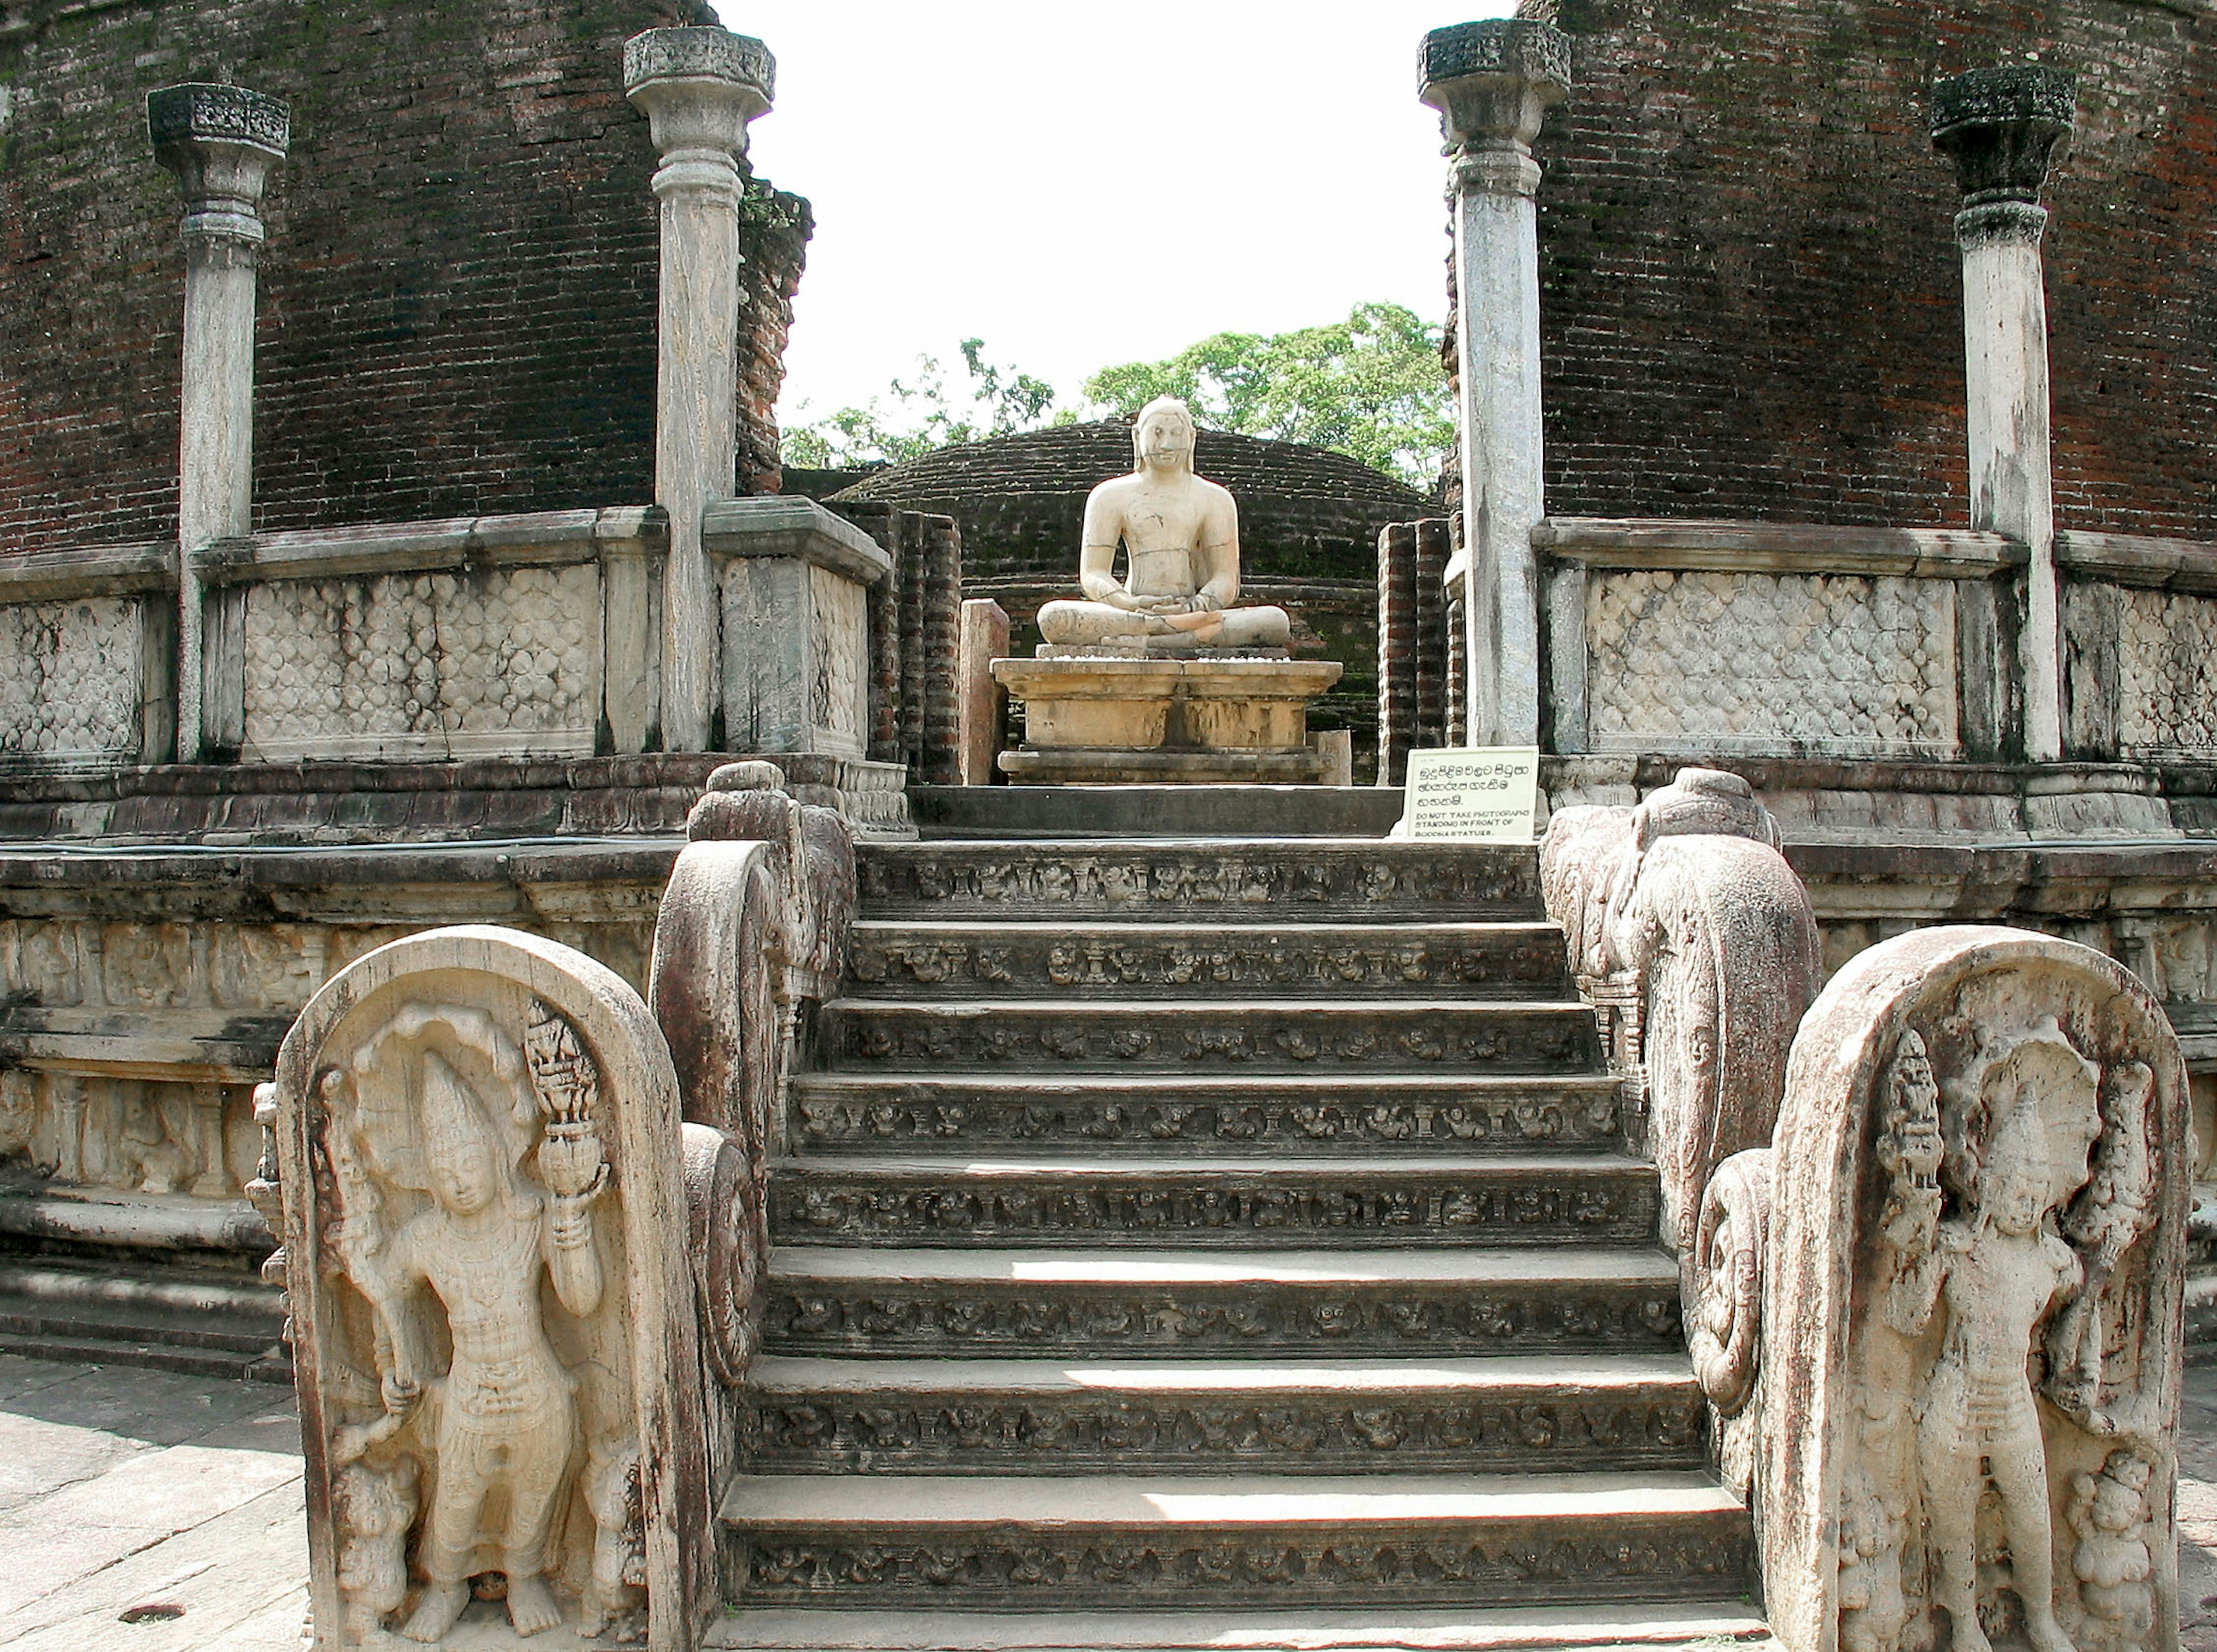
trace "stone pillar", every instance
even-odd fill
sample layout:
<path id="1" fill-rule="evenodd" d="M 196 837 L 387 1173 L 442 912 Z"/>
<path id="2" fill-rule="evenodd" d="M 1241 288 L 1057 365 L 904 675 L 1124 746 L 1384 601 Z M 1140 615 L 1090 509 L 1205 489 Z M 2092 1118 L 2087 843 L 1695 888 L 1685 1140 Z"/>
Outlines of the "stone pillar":
<path id="1" fill-rule="evenodd" d="M 662 159 L 652 183 L 660 207 L 660 286 L 655 499 L 669 514 L 668 547 L 663 587 L 662 746 L 670 752 L 709 751 L 720 672 L 716 584 L 701 535 L 706 506 L 734 495 L 740 205 L 748 123 L 770 108 L 775 61 L 760 41 L 713 27 L 649 29 L 626 43 L 624 68 L 627 96 L 649 118 L 652 138 Z"/>
<path id="2" fill-rule="evenodd" d="M 1440 112 L 1451 162 L 1466 548 L 1448 575 L 1463 584 L 1467 634 L 1463 721 L 1471 744 L 1535 745 L 1539 733 L 1540 594 L 1530 530 L 1544 517 L 1536 190 L 1541 170 L 1529 149 L 1548 108 L 1565 96 L 1570 79 L 1570 39 L 1550 23 L 1504 18 L 1433 30 L 1420 49 L 1420 99 Z"/>
<path id="3" fill-rule="evenodd" d="M 243 733 L 242 686 L 207 670 L 208 620 L 215 621 L 219 655 L 243 647 L 243 613 L 226 592 L 215 616 L 206 616 L 193 555 L 214 541 L 250 533 L 254 351 L 258 251 L 266 234 L 258 209 L 269 170 L 287 152 L 289 107 L 279 99 L 236 86 L 191 84 L 157 90 L 147 96 L 147 126 L 157 158 L 178 175 L 187 202 L 182 232 L 187 257 L 180 435 L 176 757 L 182 762 L 201 761 L 213 748 L 235 748 Z"/>
<path id="4" fill-rule="evenodd" d="M 2024 65 L 1972 71 L 1937 82 L 1933 93 L 1932 139 L 1955 162 L 1963 204 L 1955 221 L 1963 261 L 1971 526 L 2021 539 L 2029 548 L 2026 603 L 2019 644 L 2026 758 L 2035 762 L 2062 758 L 2062 648 L 2051 478 L 2049 374 L 2041 242 L 2048 213 L 2038 202 L 2053 150 L 2073 123 L 2076 82 L 2071 75 L 2040 65 Z"/>

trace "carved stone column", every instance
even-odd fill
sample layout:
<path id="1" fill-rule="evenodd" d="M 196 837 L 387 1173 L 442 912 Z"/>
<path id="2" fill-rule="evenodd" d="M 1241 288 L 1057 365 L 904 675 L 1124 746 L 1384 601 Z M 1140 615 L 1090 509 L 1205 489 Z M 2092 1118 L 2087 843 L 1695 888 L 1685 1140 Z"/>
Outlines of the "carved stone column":
<path id="1" fill-rule="evenodd" d="M 187 201 L 182 232 L 187 257 L 180 440 L 176 757 L 182 762 L 201 761 L 213 749 L 235 748 L 243 733 L 242 685 L 206 670 L 208 655 L 243 641 L 243 612 L 229 592 L 217 597 L 215 614 L 206 615 L 193 555 L 211 542 L 250 532 L 254 349 L 258 253 L 266 234 L 258 209 L 269 170 L 287 154 L 290 113 L 285 102 L 241 87 L 192 84 L 157 90 L 147 97 L 148 131 L 159 162 L 178 174 Z"/>
<path id="2" fill-rule="evenodd" d="M 1954 159 L 1964 203 L 1955 222 L 1963 258 L 1971 526 L 2020 539 L 2028 545 L 2027 596 L 2019 647 L 2022 685 L 2025 756 L 2035 762 L 2062 758 L 2062 653 L 2051 475 L 2049 374 L 2041 242 L 2048 214 L 2038 201 L 2055 145 L 2073 126 L 2074 77 L 2041 65 L 2022 65 L 1971 71 L 1937 82 L 1933 93 L 1932 142 Z"/>
<path id="3" fill-rule="evenodd" d="M 1570 39 L 1551 24 L 1507 18 L 1430 31 L 1420 50 L 1420 97 L 1441 114 L 1450 159 L 1454 213 L 1466 550 L 1448 568 L 1448 579 L 1463 581 L 1467 616 L 1465 725 L 1472 744 L 1536 744 L 1539 729 L 1539 588 L 1530 529 L 1544 517 L 1536 190 L 1541 170 L 1529 149 L 1547 109 L 1566 96 L 1570 77 Z"/>
<path id="4" fill-rule="evenodd" d="M 709 751 L 720 675 L 716 584 L 701 535 L 707 504 L 734 495 L 740 207 L 748 124 L 771 106 L 775 61 L 762 42 L 713 27 L 651 29 L 630 40 L 625 47 L 625 80 L 629 98 L 647 114 L 661 162 L 652 181 L 660 206 L 660 293 L 655 498 L 669 514 L 669 540 L 664 583 L 661 742 L 665 751 Z"/>

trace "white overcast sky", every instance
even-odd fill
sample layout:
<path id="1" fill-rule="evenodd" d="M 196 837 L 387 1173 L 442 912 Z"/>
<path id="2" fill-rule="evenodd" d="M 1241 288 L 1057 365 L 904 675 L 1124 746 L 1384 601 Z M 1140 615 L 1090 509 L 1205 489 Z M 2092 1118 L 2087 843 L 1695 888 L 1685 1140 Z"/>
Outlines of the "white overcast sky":
<path id="1" fill-rule="evenodd" d="M 1444 311 L 1445 220 L 1437 117 L 1415 99 L 1416 47 L 1427 28 L 1511 12 L 1514 1 L 1181 0 L 1177 4 L 1071 4 L 1069 0 L 718 0 L 726 26 L 763 40 L 778 59 L 775 108 L 752 126 L 752 157 L 763 176 L 812 200 L 818 225 L 799 297 L 781 418 L 788 424 L 867 400 L 927 352 L 958 368 L 957 340 L 981 337 L 991 358 L 1046 377 L 1073 404 L 1083 376 L 1104 364 L 1165 356 L 1219 330 L 1273 331 L 1341 319 L 1356 301 L 1392 300 L 1435 319 Z"/>

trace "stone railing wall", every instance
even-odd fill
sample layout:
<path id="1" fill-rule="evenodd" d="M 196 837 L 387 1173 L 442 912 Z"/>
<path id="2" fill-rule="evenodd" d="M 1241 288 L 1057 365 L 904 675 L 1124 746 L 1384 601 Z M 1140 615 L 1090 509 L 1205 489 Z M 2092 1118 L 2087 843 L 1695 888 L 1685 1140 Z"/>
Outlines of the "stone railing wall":
<path id="1" fill-rule="evenodd" d="M 652 750 L 659 742 L 664 513 L 652 507 L 625 507 L 275 533 L 214 541 L 190 559 L 202 600 L 201 726 L 210 753 L 246 763 L 575 757 Z M 710 505 L 702 530 L 720 597 L 708 632 L 692 644 L 721 663 L 722 745 L 728 750 L 861 758 L 874 752 L 871 591 L 887 584 L 891 560 L 868 535 L 805 499 L 757 496 Z M 177 562 L 170 546 L 37 554 L 0 567 L 0 770 L 71 774 L 170 761 L 176 747 Z M 952 631 L 942 640 L 951 674 Z"/>
<path id="2" fill-rule="evenodd" d="M 1748 523 L 1550 518 L 1534 530 L 1546 594 L 1544 631 L 1554 749 L 1565 752 L 1635 752 L 1678 756 L 1804 756 L 1945 760 L 1994 758 L 2010 742 L 2015 714 L 2012 604 L 2007 576 L 2024 560 L 2022 548 L 1998 535 L 1936 529 L 1865 529 Z"/>
<path id="3" fill-rule="evenodd" d="M 2066 532 L 2058 535 L 2057 556 L 2064 579 L 2062 609 L 2065 645 L 2065 741 L 2067 756 L 2097 759 L 2207 762 L 2217 758 L 2217 543 L 2116 535 Z"/>
<path id="4" fill-rule="evenodd" d="M 0 566 L 0 771 L 33 770 L 68 773 L 163 760 L 175 739 L 175 550 L 171 546 L 157 544 L 34 554 Z"/>

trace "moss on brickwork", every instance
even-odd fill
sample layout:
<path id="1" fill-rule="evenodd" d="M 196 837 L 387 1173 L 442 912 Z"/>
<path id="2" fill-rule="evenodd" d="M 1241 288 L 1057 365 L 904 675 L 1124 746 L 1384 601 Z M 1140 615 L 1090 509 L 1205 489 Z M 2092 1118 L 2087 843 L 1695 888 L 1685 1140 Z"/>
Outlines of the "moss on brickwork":
<path id="1" fill-rule="evenodd" d="M 398 7 L 380 0 L 96 0 L 90 5 L 8 9 L 22 26 L 0 41 L 0 83 L 13 93 L 0 167 L 0 551 L 163 538 L 173 533 L 182 284 L 178 186 L 147 148 L 143 97 L 153 87 L 188 79 L 233 80 L 289 100 L 293 149 L 269 189 L 258 345 L 256 525 L 274 528 L 640 501 L 652 496 L 657 257 L 652 145 L 621 87 L 622 40 L 645 27 L 715 21 L 698 0 L 456 0 Z M 741 375 L 753 387 L 740 469 L 760 472 L 746 450 L 777 448 L 769 418 L 806 235 L 800 204 L 757 238 Z"/>
<path id="2" fill-rule="evenodd" d="M 1560 24 L 1574 36 L 1576 88 L 1541 137 L 1543 343 L 1549 508 L 1561 514 L 1718 516 L 1858 522 L 1967 520 L 1961 288 L 1952 171 L 1929 147 L 1926 102 L 1934 77 L 2034 53 L 2079 76 L 2078 130 L 2050 183 L 2049 279 L 2058 511 L 2062 526 L 2217 539 L 2217 18 L 2122 0 L 1933 4 L 1928 0 L 1561 0 Z"/>

